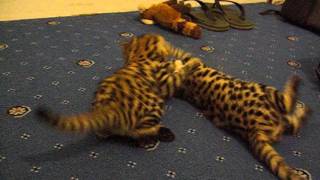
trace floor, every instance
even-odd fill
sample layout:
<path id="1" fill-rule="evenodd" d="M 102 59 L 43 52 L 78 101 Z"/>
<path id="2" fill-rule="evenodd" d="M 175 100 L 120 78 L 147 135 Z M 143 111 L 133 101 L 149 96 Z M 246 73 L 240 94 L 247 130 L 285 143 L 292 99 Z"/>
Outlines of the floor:
<path id="1" fill-rule="evenodd" d="M 119 0 L 115 1 L 99 0 L 92 1 L 82 0 L 29 0 L 27 4 L 25 0 L 0 0 L 0 21 L 8 21 L 26 19 L 32 19 L 53 17 L 72 16 L 86 14 L 106 13 L 136 11 L 139 4 L 148 5 L 164 1 L 162 0 Z M 236 0 L 236 2 L 241 3 L 249 3 L 266 2 L 262 0 Z M 214 0 L 203 0 L 206 2 L 211 2 Z"/>

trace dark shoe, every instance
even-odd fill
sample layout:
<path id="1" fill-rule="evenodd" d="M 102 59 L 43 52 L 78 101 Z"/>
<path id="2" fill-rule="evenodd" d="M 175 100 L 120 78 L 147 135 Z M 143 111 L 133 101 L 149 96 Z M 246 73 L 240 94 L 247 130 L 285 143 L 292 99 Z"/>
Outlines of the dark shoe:
<path id="1" fill-rule="evenodd" d="M 211 7 L 211 11 L 220 11 L 225 19 L 230 25 L 232 28 L 244 30 L 249 30 L 255 27 L 254 23 L 247 19 L 245 13 L 245 11 L 242 5 L 233 1 L 227 0 L 215 0 L 215 3 L 207 3 L 206 2 L 207 6 Z M 235 4 L 239 11 L 233 8 L 231 8 L 227 6 L 223 6 L 219 3 L 222 2 L 229 2 Z"/>
<path id="2" fill-rule="evenodd" d="M 187 16 L 188 16 L 196 23 L 200 26 L 209 30 L 216 31 L 225 31 L 229 30 L 230 26 L 230 24 L 226 21 L 221 13 L 217 11 L 213 10 L 211 10 L 207 4 L 199 0 L 183 0 L 182 3 L 186 1 L 194 1 L 200 4 L 200 9 L 196 8 L 191 8 L 190 7 L 189 12 L 182 12 Z M 180 6 L 184 6 L 189 7 L 191 6 L 187 4 L 180 4 Z"/>
<path id="3" fill-rule="evenodd" d="M 315 70 L 316 74 L 320 82 L 320 62 L 318 66 Z"/>

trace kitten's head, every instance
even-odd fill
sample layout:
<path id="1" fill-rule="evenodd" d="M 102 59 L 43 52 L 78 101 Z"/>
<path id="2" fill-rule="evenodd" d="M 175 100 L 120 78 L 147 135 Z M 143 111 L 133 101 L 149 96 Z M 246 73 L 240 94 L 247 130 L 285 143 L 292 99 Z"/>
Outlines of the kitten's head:
<path id="1" fill-rule="evenodd" d="M 136 37 L 134 37 L 128 42 L 122 44 L 123 51 L 123 55 L 126 62 L 126 64 L 131 62 L 148 61 L 157 61 L 161 62 L 164 61 L 169 54 L 169 50 L 171 46 L 170 43 L 165 40 L 161 35 L 153 34 L 146 34 Z"/>

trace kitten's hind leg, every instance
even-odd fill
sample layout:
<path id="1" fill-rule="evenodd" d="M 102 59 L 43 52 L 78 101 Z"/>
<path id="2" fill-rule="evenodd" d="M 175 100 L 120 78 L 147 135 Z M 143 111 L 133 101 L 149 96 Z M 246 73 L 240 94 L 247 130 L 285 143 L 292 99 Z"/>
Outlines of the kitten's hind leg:
<path id="1" fill-rule="evenodd" d="M 295 173 L 294 169 L 287 164 L 282 156 L 271 146 L 270 141 L 268 135 L 261 131 L 251 131 L 249 135 L 249 143 L 253 152 L 259 160 L 260 160 L 265 163 L 270 170 L 271 171 L 276 175 L 277 175 L 279 179 L 289 179 L 293 180 L 297 179 L 304 179 Z"/>

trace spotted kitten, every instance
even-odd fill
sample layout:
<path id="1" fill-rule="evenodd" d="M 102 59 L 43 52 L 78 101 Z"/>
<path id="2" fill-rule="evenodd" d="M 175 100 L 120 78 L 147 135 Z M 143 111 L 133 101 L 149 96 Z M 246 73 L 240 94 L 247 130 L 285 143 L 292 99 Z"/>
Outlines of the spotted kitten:
<path id="1" fill-rule="evenodd" d="M 287 164 L 282 156 L 272 147 L 271 143 L 279 141 L 283 133 L 287 130 L 293 134 L 297 134 L 309 112 L 309 107 L 301 108 L 296 107 L 297 97 L 297 90 L 301 79 L 297 76 L 292 76 L 286 83 L 282 91 L 280 91 L 273 87 L 254 82 L 249 82 L 237 79 L 204 64 L 202 64 L 197 70 L 187 77 L 178 95 L 203 110 L 205 116 L 213 122 L 217 127 L 226 129 L 239 135 L 248 142 L 254 154 L 269 167 L 270 170 L 281 179 L 288 179 L 293 180 L 304 179 L 304 177 L 299 176 L 294 169 Z"/>

